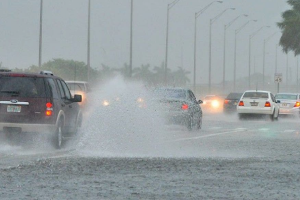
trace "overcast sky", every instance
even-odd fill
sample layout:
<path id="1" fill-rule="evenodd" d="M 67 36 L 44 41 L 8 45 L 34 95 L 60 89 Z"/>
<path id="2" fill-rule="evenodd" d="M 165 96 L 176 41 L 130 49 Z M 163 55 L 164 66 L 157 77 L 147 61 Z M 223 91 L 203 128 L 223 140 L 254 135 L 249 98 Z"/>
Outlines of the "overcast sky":
<path id="1" fill-rule="evenodd" d="M 234 42 L 234 31 L 240 27 L 249 20 L 259 20 L 255 23 L 249 23 L 237 36 L 237 73 L 238 77 L 248 76 L 248 47 L 249 35 L 263 26 L 270 26 L 270 28 L 265 28 L 252 39 L 252 71 L 262 72 L 263 41 L 274 33 L 279 32 L 266 42 L 266 74 L 273 76 L 275 63 L 275 49 L 281 35 L 276 25 L 281 19 L 281 13 L 290 8 L 284 0 L 224 0 L 223 4 L 215 3 L 204 12 L 197 20 L 197 53 L 197 83 L 206 83 L 208 79 L 209 43 L 209 20 L 228 8 L 236 7 L 236 10 L 227 10 L 212 26 L 212 79 L 213 83 L 222 81 L 223 57 L 223 44 L 224 24 L 227 24 L 239 15 L 247 14 L 249 18 L 241 17 L 227 30 L 226 67 L 226 80 L 233 80 Z M 87 22 L 88 0 L 44 0 L 43 15 L 43 45 L 42 62 L 46 62 L 54 58 L 72 59 L 78 61 L 87 62 Z M 39 27 L 40 0 L 0 0 L 0 61 L 5 68 L 25 68 L 31 65 L 38 65 Z M 113 67 L 122 67 L 124 63 L 129 63 L 130 25 L 130 0 L 91 0 L 91 67 L 97 68 L 103 64 Z M 138 67 L 145 63 L 154 66 L 160 66 L 165 57 L 167 10 L 167 5 L 173 0 L 134 0 L 133 23 L 133 67 Z M 170 10 L 169 27 L 169 44 L 168 67 L 175 71 L 180 66 L 189 71 L 193 72 L 194 60 L 194 14 L 213 1 L 211 0 L 181 0 Z M 287 56 L 282 53 L 278 47 L 278 71 L 285 74 Z M 291 74 L 295 74 L 296 66 L 296 60 L 291 52 L 288 57 Z M 295 76 L 290 77 L 295 81 Z"/>

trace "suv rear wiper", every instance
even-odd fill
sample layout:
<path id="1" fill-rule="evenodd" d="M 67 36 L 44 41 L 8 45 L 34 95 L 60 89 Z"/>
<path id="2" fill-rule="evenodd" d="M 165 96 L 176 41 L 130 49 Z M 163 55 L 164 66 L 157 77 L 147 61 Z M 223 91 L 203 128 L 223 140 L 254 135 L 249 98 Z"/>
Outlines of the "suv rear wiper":
<path id="1" fill-rule="evenodd" d="M 17 91 L 1 91 L 1 93 L 5 93 L 14 94 L 19 94 L 21 92 Z"/>
<path id="2" fill-rule="evenodd" d="M 16 96 L 20 94 L 20 92 L 18 91 L 0 91 L 2 93 L 10 94 Z"/>

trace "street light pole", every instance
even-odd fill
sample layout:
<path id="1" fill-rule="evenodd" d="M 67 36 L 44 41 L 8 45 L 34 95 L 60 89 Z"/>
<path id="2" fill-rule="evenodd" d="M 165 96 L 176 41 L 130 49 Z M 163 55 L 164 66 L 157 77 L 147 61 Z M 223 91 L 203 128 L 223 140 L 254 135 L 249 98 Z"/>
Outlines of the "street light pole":
<path id="1" fill-rule="evenodd" d="M 214 17 L 215 18 L 210 19 L 209 36 L 209 95 L 211 92 L 211 72 L 212 68 L 211 63 L 212 59 L 211 61 L 212 55 L 211 57 L 212 53 L 211 49 L 212 43 L 212 24 L 218 19 L 228 10 L 235 10 L 235 8 L 228 8 L 224 10 L 221 13 Z"/>
<path id="2" fill-rule="evenodd" d="M 277 32 L 274 33 L 264 40 L 263 55 L 263 90 L 264 88 L 264 83 L 265 83 L 264 79 L 265 75 L 264 77 L 265 73 L 265 50 L 266 42 L 274 36 Z"/>
<path id="3" fill-rule="evenodd" d="M 233 90 L 236 91 L 236 59 L 237 61 L 236 56 L 237 52 L 236 54 L 237 40 L 237 34 L 248 24 L 252 21 L 255 22 L 257 22 L 257 20 L 250 20 L 248 21 L 239 28 L 235 30 L 235 37 L 234 52 L 234 72 L 233 76 L 234 76 Z"/>
<path id="4" fill-rule="evenodd" d="M 164 78 L 164 82 L 166 86 L 167 84 L 167 77 L 168 61 L 168 40 L 169 24 L 169 11 L 174 5 L 178 3 L 179 0 L 174 0 L 173 2 L 167 5 L 167 20 L 166 35 L 166 46 L 165 59 L 165 63 Z"/>
<path id="5" fill-rule="evenodd" d="M 261 28 L 249 35 L 249 55 L 248 66 L 249 64 L 248 69 L 248 86 L 250 90 L 251 84 L 251 77 L 250 79 L 251 73 L 251 42 L 253 37 L 264 28 L 267 27 L 269 28 L 271 26 L 262 26 Z M 264 66 L 263 68 L 263 77 L 264 75 Z M 264 76 L 263 78 L 263 83 L 264 81 Z M 263 56 L 264 58 L 264 55 Z M 264 83 L 263 84 L 264 86 Z"/>
<path id="6" fill-rule="evenodd" d="M 39 38 L 39 59 L 38 66 L 41 67 L 42 59 L 42 25 L 43 9 L 43 0 L 40 0 L 40 23 Z"/>
<path id="7" fill-rule="evenodd" d="M 131 0 L 131 10 L 130 25 L 130 56 L 129 71 L 129 78 L 133 77 L 132 76 L 132 47 L 133 31 L 133 0 Z"/>
<path id="8" fill-rule="evenodd" d="M 87 81 L 89 81 L 90 77 L 90 12 L 91 0 L 89 0 L 88 3 L 88 33 L 87 48 Z"/>
<path id="9" fill-rule="evenodd" d="M 224 39 L 223 54 L 223 92 L 225 89 L 225 75 L 226 69 L 225 71 L 226 66 L 225 68 L 226 64 L 226 32 L 229 27 L 239 18 L 242 16 L 248 17 L 248 15 L 244 14 L 245 15 L 240 15 L 238 16 L 227 24 L 225 25 L 224 26 Z"/>
<path id="10" fill-rule="evenodd" d="M 221 1 L 214 1 L 212 2 L 205 7 L 199 11 L 195 13 L 195 19 L 194 30 L 195 28 L 194 33 L 194 68 L 193 85 L 194 93 L 196 93 L 196 58 L 197 42 L 197 18 L 207 9 L 214 3 L 216 2 L 221 3 L 223 2 Z"/>

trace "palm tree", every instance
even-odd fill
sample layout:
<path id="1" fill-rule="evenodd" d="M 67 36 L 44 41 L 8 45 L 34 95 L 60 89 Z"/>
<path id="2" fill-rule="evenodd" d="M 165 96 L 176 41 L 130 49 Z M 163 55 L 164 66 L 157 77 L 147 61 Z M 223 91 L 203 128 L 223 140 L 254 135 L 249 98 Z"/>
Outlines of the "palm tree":
<path id="1" fill-rule="evenodd" d="M 134 74 L 133 77 L 138 80 L 142 80 L 146 82 L 146 83 L 150 83 L 152 82 L 153 72 L 150 71 L 150 66 L 148 63 L 147 65 L 143 65 L 139 68 L 134 68 L 133 73 Z"/>
<path id="2" fill-rule="evenodd" d="M 176 71 L 172 73 L 173 82 L 175 82 L 172 84 L 179 86 L 185 86 L 187 82 L 190 82 L 189 78 L 186 76 L 191 73 L 190 72 L 183 69 L 182 67 L 178 67 L 178 71 L 177 69 Z"/>
<path id="3" fill-rule="evenodd" d="M 277 23 L 277 24 L 282 31 L 282 35 L 280 39 L 280 44 L 283 48 L 284 53 L 285 52 L 294 51 L 295 55 L 296 55 L 300 54 L 300 0 L 289 0 L 287 1 L 292 7 L 293 8 L 282 13 L 282 18 L 283 18 L 282 22 Z"/>

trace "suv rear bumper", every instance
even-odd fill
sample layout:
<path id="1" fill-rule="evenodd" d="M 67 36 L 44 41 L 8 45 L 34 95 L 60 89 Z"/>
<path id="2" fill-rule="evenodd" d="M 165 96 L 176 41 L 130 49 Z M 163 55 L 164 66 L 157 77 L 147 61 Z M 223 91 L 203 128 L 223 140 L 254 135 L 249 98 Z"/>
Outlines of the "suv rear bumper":
<path id="1" fill-rule="evenodd" d="M 56 125 L 54 124 L 30 124 L 12 123 L 0 123 L 0 131 L 5 131 L 3 130 L 9 128 L 7 129 L 13 128 L 14 130 L 14 128 L 18 129 L 22 132 L 42 133 L 54 133 L 54 132 L 56 129 Z"/>

